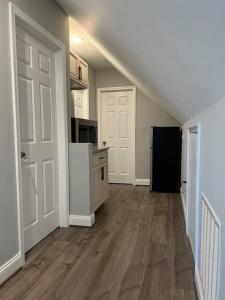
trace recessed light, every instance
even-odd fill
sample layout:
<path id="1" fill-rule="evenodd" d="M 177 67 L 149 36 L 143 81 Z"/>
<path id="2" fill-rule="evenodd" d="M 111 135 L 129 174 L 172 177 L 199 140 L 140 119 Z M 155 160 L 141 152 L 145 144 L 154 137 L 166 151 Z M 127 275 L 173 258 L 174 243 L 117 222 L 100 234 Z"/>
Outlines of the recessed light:
<path id="1" fill-rule="evenodd" d="M 73 36 L 71 39 L 72 43 L 78 44 L 82 43 L 83 39 L 79 36 Z"/>

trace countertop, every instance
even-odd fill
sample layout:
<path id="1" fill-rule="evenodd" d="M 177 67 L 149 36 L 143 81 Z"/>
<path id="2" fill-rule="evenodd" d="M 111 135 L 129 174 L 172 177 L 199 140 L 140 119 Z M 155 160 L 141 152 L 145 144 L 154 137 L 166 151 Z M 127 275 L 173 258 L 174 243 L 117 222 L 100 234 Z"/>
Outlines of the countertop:
<path id="1" fill-rule="evenodd" d="M 106 151 L 110 148 L 108 147 L 104 147 L 100 148 L 96 146 L 94 147 L 93 148 L 93 154 L 94 154 L 104 151 Z"/>

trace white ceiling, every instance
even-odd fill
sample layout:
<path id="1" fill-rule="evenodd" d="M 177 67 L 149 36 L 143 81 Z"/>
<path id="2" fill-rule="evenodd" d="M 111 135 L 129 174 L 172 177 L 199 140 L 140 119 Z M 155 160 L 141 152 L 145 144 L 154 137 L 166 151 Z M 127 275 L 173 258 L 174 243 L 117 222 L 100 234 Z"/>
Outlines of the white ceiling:
<path id="1" fill-rule="evenodd" d="M 217 101 L 225 92 L 225 0 L 191 0 L 187 1 L 181 0 L 125 0 L 121 1 L 109 0 L 57 0 L 62 7 L 72 16 L 76 19 L 94 43 L 104 54 L 120 71 L 182 123 Z"/>
<path id="2" fill-rule="evenodd" d="M 74 19 L 70 18 L 69 25 L 70 23 L 70 49 L 74 51 L 88 63 L 96 69 L 107 69 L 112 68 L 112 66 L 108 60 L 104 57 L 97 47 L 93 45 L 93 44 L 82 29 L 81 27 Z M 82 43 L 78 44 L 73 43 L 71 38 L 75 36 L 77 36 L 82 38 Z"/>

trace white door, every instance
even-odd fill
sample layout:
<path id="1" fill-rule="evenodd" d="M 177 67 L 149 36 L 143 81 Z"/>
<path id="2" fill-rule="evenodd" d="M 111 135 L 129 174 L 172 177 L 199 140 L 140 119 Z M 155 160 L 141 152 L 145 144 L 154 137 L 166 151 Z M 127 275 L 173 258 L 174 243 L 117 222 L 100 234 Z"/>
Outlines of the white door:
<path id="1" fill-rule="evenodd" d="M 18 82 L 19 102 L 20 124 L 22 179 L 23 203 L 24 235 L 25 252 L 27 251 L 58 227 L 58 165 L 57 146 L 55 88 L 54 56 L 51 50 L 22 29 L 17 27 L 17 49 L 18 71 Z"/>
<path id="2" fill-rule="evenodd" d="M 196 191 L 197 169 L 197 146 L 198 134 L 196 133 L 190 133 L 189 138 L 189 181 L 188 202 L 188 233 L 193 253 L 195 254 L 195 242 L 196 222 L 196 199 L 197 199 L 196 195 Z"/>
<path id="3" fill-rule="evenodd" d="M 107 91 L 105 92 L 101 92 L 100 104 L 101 106 L 100 110 L 101 110 L 100 117 L 101 135 L 100 139 L 103 146 L 109 147 L 109 161 L 108 159 L 109 167 L 108 171 L 109 173 L 109 183 L 132 183 L 132 166 L 134 162 L 131 161 L 132 157 L 131 153 L 132 149 L 131 139 L 132 135 L 132 91 Z"/>

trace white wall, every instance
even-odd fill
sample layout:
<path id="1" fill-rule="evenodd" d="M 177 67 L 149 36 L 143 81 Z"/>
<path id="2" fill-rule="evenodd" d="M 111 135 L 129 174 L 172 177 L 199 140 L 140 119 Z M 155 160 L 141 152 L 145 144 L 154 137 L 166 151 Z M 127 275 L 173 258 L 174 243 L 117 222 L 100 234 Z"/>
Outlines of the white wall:
<path id="1" fill-rule="evenodd" d="M 96 99 L 96 73 L 95 69 L 91 66 L 89 65 L 88 71 L 89 83 L 89 119 L 93 120 L 97 120 L 97 116 Z"/>
<path id="2" fill-rule="evenodd" d="M 220 101 L 184 124 L 183 127 L 183 143 L 182 166 L 182 179 L 186 181 L 187 161 L 187 136 L 188 128 L 196 124 L 200 124 L 201 131 L 200 170 L 200 192 L 203 192 L 217 215 L 222 225 L 222 248 L 221 275 L 221 294 L 219 299 L 221 300 L 225 299 L 225 287 L 223 283 L 225 276 L 225 232 L 223 228 L 225 225 L 225 95 Z M 185 191 L 184 193 L 185 202 L 187 201 Z"/>
<path id="3" fill-rule="evenodd" d="M 150 179 L 150 128 L 153 126 L 180 126 L 180 124 L 172 117 L 158 106 L 145 95 L 138 89 L 137 92 L 136 118 L 136 178 L 145 178 Z"/>
<path id="4" fill-rule="evenodd" d="M 12 101 L 11 75 L 10 68 L 10 55 L 9 51 L 10 47 L 9 40 L 9 29 L 8 0 L 0 0 L 0 18 L 1 22 L 0 31 L 0 89 L 0 171 L 0 254 L 0 266 L 2 265 L 18 252 L 18 239 L 16 193 L 15 164 L 14 151 L 13 124 Z M 48 0 L 14 0 L 15 4 L 22 9 L 60 40 L 68 47 L 69 43 L 69 35 L 68 19 L 65 14 L 54 1 Z"/>
<path id="5" fill-rule="evenodd" d="M 179 126 L 179 123 L 172 117 L 153 102 L 150 98 L 145 95 L 138 89 L 137 90 L 136 115 L 136 178 L 141 179 L 150 179 L 150 130 L 151 126 Z M 107 70 L 96 70 L 96 88 L 129 86 L 134 85 L 115 69 L 111 69 Z"/>

